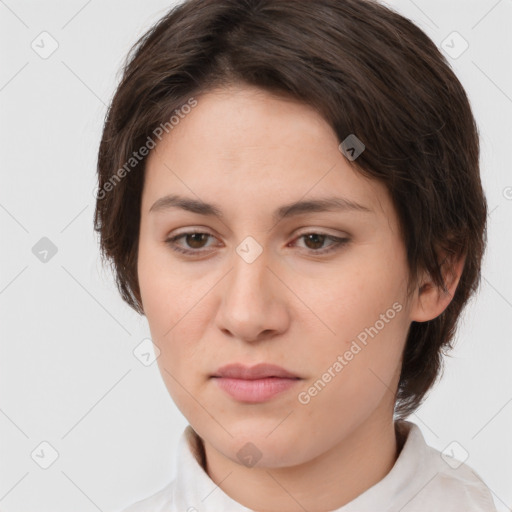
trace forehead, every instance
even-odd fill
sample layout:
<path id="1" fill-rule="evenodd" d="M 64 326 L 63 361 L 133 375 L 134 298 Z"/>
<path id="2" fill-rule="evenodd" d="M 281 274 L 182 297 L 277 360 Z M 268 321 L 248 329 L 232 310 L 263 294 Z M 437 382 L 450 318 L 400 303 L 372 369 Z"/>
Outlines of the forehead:
<path id="1" fill-rule="evenodd" d="M 338 196 L 385 211 L 383 205 L 389 198 L 383 185 L 359 174 L 340 152 L 337 136 L 325 120 L 310 106 L 290 98 L 277 96 L 253 87 L 232 87 L 213 91 L 197 97 L 197 106 L 181 119 L 150 153 L 146 165 L 143 207 L 147 212 L 155 200 L 167 193 L 194 195 L 203 199 L 228 198 L 232 204 L 246 205 L 248 201 L 255 202 L 259 196 L 269 204 L 275 198 L 284 203 L 312 196 Z"/>
<path id="2" fill-rule="evenodd" d="M 336 143 L 336 136 L 324 119 L 311 107 L 292 98 L 284 96 L 278 96 L 254 87 L 232 87 L 214 90 L 197 98 L 197 106 L 179 122 L 159 144 L 159 150 L 180 151 L 178 146 L 185 144 L 187 149 L 195 149 L 200 150 L 192 156 L 196 159 L 202 157 L 220 159 L 235 163 L 247 157 L 262 162 L 274 163 L 276 157 L 292 160 L 301 156 L 303 146 L 313 157 L 322 152 L 327 145 Z M 312 154 L 310 148 L 315 144 L 320 147 Z"/>

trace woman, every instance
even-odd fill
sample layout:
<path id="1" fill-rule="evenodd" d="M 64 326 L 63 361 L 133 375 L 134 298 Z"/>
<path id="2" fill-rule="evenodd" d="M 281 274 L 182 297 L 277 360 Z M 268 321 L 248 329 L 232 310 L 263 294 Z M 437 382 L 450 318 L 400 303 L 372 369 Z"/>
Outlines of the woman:
<path id="1" fill-rule="evenodd" d="M 450 347 L 458 317 L 478 285 L 485 244 L 487 206 L 479 175 L 479 143 L 476 125 L 464 89 L 432 41 L 413 23 L 376 2 L 360 0 L 189 0 L 171 10 L 134 47 L 107 116 L 98 159 L 99 182 L 95 223 L 104 256 L 112 261 L 123 300 L 148 319 L 160 371 L 170 394 L 189 423 L 180 441 L 177 478 L 158 493 L 129 507 L 126 512 L 189 511 L 493 511 L 491 492 L 470 467 L 427 446 L 418 427 L 404 419 L 418 407 L 440 373 L 442 350 Z"/>

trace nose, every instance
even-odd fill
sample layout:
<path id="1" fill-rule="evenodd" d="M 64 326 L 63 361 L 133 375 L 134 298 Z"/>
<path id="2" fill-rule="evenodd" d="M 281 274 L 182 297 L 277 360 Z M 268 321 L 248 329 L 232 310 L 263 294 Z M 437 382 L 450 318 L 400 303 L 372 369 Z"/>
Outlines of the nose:
<path id="1" fill-rule="evenodd" d="M 249 263 L 235 252 L 233 259 L 233 267 L 224 280 L 222 286 L 218 290 L 220 297 L 220 302 L 216 320 L 217 326 L 226 335 L 248 342 L 255 342 L 270 339 L 286 331 L 289 324 L 289 314 L 286 301 L 286 288 L 276 276 L 276 270 L 270 268 L 265 251 L 255 260 Z"/>

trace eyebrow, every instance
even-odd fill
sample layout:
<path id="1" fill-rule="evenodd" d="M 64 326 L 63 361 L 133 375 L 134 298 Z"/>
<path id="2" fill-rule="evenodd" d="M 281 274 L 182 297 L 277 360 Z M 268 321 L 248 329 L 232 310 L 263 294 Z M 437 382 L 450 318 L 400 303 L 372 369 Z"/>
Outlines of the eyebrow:
<path id="1" fill-rule="evenodd" d="M 336 211 L 356 211 L 368 213 L 375 213 L 371 209 L 367 207 L 349 199 L 340 197 L 328 197 L 324 198 L 293 202 L 282 206 L 275 210 L 272 221 L 277 222 L 282 219 L 307 213 L 314 213 Z M 174 208 L 179 208 L 194 213 L 207 216 L 214 216 L 220 219 L 224 219 L 224 216 L 219 206 L 198 200 L 177 195 L 167 195 L 157 200 L 151 207 L 149 212 L 162 212 Z"/>

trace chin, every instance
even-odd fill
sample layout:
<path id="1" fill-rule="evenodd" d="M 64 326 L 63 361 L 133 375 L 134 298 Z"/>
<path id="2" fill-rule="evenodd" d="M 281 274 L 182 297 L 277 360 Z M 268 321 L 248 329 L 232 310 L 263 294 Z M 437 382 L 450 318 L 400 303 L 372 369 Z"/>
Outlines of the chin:
<path id="1" fill-rule="evenodd" d="M 251 467 L 255 465 L 259 467 L 275 468 L 286 467 L 301 464 L 306 460 L 304 440 L 308 438 L 307 434 L 301 435 L 292 432 L 283 426 L 279 426 L 279 421 L 267 422 L 273 425 L 269 429 L 266 421 L 263 425 L 256 426 L 245 420 L 244 425 L 234 429 L 227 427 L 233 437 L 222 436 L 221 444 L 218 448 L 227 457 L 237 463 Z"/>

